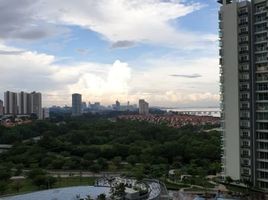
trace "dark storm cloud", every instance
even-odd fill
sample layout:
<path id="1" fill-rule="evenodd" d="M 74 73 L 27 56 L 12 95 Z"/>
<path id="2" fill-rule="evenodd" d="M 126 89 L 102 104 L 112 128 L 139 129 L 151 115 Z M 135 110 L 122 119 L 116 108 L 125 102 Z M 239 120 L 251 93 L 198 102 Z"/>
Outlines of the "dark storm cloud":
<path id="1" fill-rule="evenodd" d="M 58 31 L 54 24 L 52 25 L 38 19 L 38 6 L 40 2 L 39 0 L 31 1 L 33 0 L 0 0 L 0 38 L 5 39 L 13 39 L 34 40 L 44 38 L 50 36 L 54 34 Z"/>
<path id="2" fill-rule="evenodd" d="M 129 48 L 135 46 L 136 43 L 133 41 L 129 41 L 125 40 L 123 41 L 118 41 L 112 44 L 111 47 L 112 49 L 121 48 Z"/>
<path id="3" fill-rule="evenodd" d="M 189 78 L 198 78 L 203 76 L 199 74 L 191 74 L 187 75 L 183 74 L 173 74 L 168 76 L 174 77 Z"/>

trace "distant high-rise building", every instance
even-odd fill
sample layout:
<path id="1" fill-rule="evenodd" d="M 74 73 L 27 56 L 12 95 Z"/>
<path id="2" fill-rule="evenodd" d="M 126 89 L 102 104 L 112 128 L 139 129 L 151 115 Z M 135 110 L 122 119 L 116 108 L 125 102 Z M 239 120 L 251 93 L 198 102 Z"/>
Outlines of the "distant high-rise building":
<path id="1" fill-rule="evenodd" d="M 220 71 L 221 75 L 220 80 L 222 119 L 222 155 L 223 177 L 230 177 L 235 180 L 247 181 L 257 188 L 268 190 L 268 92 L 268 47 L 267 28 L 268 0 L 237 1 L 220 0 L 218 2 L 222 4 L 219 12 L 220 44 L 220 62 L 221 66 Z"/>
<path id="2" fill-rule="evenodd" d="M 119 111 L 120 109 L 120 102 L 117 100 L 116 99 L 115 110 Z"/>
<path id="3" fill-rule="evenodd" d="M 42 104 L 42 97 L 41 93 L 33 92 L 30 94 L 31 98 L 31 114 L 36 114 L 38 118 L 38 119 L 42 119 L 43 115 Z"/>
<path id="4" fill-rule="evenodd" d="M 25 115 L 36 114 L 36 115 L 38 119 L 42 119 L 43 114 L 42 107 L 42 97 L 41 93 L 31 92 L 33 93 L 28 93 L 24 92 L 16 93 L 8 91 L 4 93 L 4 110 L 5 110 L 4 114 L 9 115 Z"/>
<path id="5" fill-rule="evenodd" d="M 4 100 L 5 114 L 8 115 L 17 115 L 18 111 L 17 102 L 17 94 L 13 92 L 7 91 L 4 94 Z"/>
<path id="6" fill-rule="evenodd" d="M 50 113 L 48 112 L 50 112 L 49 108 L 43 108 L 43 114 L 42 119 L 49 119 L 50 115 Z"/>
<path id="7" fill-rule="evenodd" d="M 18 113 L 19 115 L 23 115 L 30 114 L 31 112 L 31 103 L 30 94 L 22 91 L 23 92 L 18 93 L 17 96 L 18 109 Z"/>
<path id="8" fill-rule="evenodd" d="M 3 102 L 4 101 L 0 100 L 0 116 L 3 115 L 4 115 L 4 107 Z"/>
<path id="9" fill-rule="evenodd" d="M 139 102 L 139 114 L 146 115 L 150 114 L 149 113 L 149 105 L 144 99 L 140 99 Z"/>
<path id="10" fill-rule="evenodd" d="M 81 94 L 74 93 L 76 94 L 72 94 L 72 115 L 74 116 L 78 116 L 82 114 L 82 98 Z"/>
<path id="11" fill-rule="evenodd" d="M 82 111 L 83 113 L 86 112 L 87 108 L 87 103 L 86 102 L 82 102 Z"/>

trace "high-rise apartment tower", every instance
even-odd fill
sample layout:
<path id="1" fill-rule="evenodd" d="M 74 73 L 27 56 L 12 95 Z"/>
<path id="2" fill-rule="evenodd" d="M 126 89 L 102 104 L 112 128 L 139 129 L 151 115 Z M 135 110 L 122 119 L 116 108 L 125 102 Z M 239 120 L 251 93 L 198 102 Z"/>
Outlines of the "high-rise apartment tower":
<path id="1" fill-rule="evenodd" d="M 150 114 L 149 113 L 149 106 L 148 101 L 147 103 L 144 99 L 140 99 L 139 102 L 139 114 L 146 115 Z"/>
<path id="2" fill-rule="evenodd" d="M 18 111 L 17 100 L 17 94 L 13 92 L 7 91 L 4 94 L 4 102 L 5 114 L 8 115 L 17 115 Z"/>
<path id="3" fill-rule="evenodd" d="M 74 116 L 78 116 L 82 114 L 82 98 L 81 94 L 74 93 L 76 94 L 72 94 L 72 115 Z"/>
<path id="4" fill-rule="evenodd" d="M 236 180 L 250 181 L 256 187 L 268 190 L 268 53 L 268 37 L 267 33 L 268 15 L 268 0 L 219 0 L 221 7 L 219 12 L 220 60 L 220 80 L 222 119 L 222 154 L 223 176 L 229 176 Z"/>

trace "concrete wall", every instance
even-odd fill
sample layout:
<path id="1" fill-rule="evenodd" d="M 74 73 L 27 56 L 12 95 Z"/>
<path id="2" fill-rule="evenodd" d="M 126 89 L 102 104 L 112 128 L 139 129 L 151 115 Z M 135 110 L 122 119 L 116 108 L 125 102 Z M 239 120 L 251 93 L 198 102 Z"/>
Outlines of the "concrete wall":
<path id="1" fill-rule="evenodd" d="M 238 49 L 238 28 L 237 11 L 238 3 L 230 3 L 222 6 L 223 20 L 222 19 L 223 25 L 223 65 L 224 85 L 223 83 L 224 91 L 224 113 L 225 129 L 224 134 L 225 142 L 224 140 L 225 157 L 224 155 L 225 161 L 224 160 L 225 169 L 225 176 L 229 176 L 235 179 L 240 179 L 240 136 L 239 129 L 240 125 L 239 118 L 239 90 Z"/>

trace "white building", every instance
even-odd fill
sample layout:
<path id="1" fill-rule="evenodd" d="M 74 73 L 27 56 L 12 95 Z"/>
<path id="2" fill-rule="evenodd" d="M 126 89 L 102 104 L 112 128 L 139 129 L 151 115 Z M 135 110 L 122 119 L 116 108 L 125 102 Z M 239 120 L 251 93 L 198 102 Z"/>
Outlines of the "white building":
<path id="1" fill-rule="evenodd" d="M 219 0 L 221 7 L 219 12 L 220 42 L 220 62 L 221 66 L 220 71 L 221 75 L 220 80 L 222 119 L 222 144 L 223 146 L 222 153 L 223 176 L 229 176 L 236 180 L 246 180 L 252 182 L 253 186 L 268 190 L 268 57 L 267 21 L 268 7 L 268 0 L 262 0 L 241 1 L 232 0 Z"/>
<path id="2" fill-rule="evenodd" d="M 49 119 L 50 117 L 50 113 L 48 112 L 50 112 L 49 109 L 50 108 L 43 108 L 43 112 L 42 119 Z"/>
<path id="3" fill-rule="evenodd" d="M 148 115 L 149 113 L 149 103 L 147 103 L 144 99 L 140 99 L 139 102 L 139 114 L 144 115 Z"/>
<path id="4" fill-rule="evenodd" d="M 38 119 L 42 119 L 43 115 L 42 104 L 42 97 L 41 93 L 33 92 L 30 94 L 31 98 L 31 114 L 36 114 L 38 118 Z"/>
<path id="5" fill-rule="evenodd" d="M 42 97 L 41 93 L 31 92 L 33 93 L 28 93 L 21 91 L 23 92 L 17 93 L 8 91 L 4 93 L 4 102 L 5 112 L 3 112 L 7 115 L 25 115 L 36 114 L 36 115 L 38 119 L 42 119 L 43 112 L 42 109 Z"/>
<path id="6" fill-rule="evenodd" d="M 8 115 L 17 115 L 18 111 L 17 102 L 17 94 L 13 92 L 7 91 L 4 94 L 4 102 L 5 114 Z"/>

